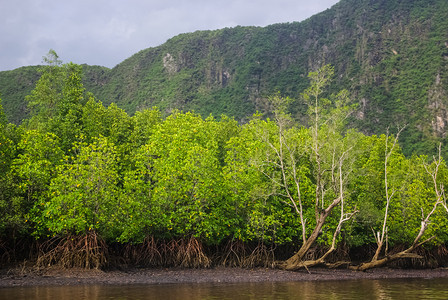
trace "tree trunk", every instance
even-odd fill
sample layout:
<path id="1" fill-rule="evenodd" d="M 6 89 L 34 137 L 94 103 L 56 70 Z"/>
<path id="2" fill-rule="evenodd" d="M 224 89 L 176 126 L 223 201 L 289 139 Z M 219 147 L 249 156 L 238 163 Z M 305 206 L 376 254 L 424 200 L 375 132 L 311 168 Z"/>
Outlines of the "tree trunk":
<path id="1" fill-rule="evenodd" d="M 340 198 L 336 198 L 333 202 L 329 207 L 320 213 L 319 218 L 315 227 L 313 231 L 306 241 L 302 245 L 297 253 L 296 253 L 290 258 L 283 263 L 283 268 L 287 270 L 296 270 L 300 268 L 305 267 L 303 260 L 304 257 L 310 248 L 314 243 L 319 235 L 324 224 L 326 219 L 330 213 L 333 208 L 340 202 Z"/>
<path id="2" fill-rule="evenodd" d="M 405 250 L 395 254 L 391 255 L 389 255 L 381 259 L 364 263 L 358 266 L 351 268 L 358 271 L 366 271 L 366 270 L 374 268 L 383 266 L 392 261 L 393 261 L 404 258 L 416 258 L 420 259 L 423 258 L 423 257 L 414 253 L 410 253 L 413 249 L 413 247 L 412 247 Z"/>

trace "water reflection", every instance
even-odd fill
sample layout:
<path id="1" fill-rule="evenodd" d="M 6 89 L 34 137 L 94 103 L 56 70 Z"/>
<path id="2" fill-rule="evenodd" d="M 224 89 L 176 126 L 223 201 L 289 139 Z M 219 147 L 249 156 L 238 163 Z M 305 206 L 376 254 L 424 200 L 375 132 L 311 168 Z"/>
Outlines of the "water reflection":
<path id="1" fill-rule="evenodd" d="M 129 299 L 181 299 L 185 300 L 194 299 L 300 299 L 306 300 L 311 299 L 403 299 L 409 300 L 416 299 L 448 299 L 448 279 L 433 279 L 429 280 L 419 279 L 408 279 L 404 280 L 361 280 L 314 282 L 279 282 L 257 283 L 223 284 L 178 284 L 109 286 L 105 285 L 87 286 L 52 287 L 32 287 L 0 288 L 0 300 L 7 299 L 19 300 L 24 299 L 38 300 L 63 299 L 90 299 L 94 300 Z"/>

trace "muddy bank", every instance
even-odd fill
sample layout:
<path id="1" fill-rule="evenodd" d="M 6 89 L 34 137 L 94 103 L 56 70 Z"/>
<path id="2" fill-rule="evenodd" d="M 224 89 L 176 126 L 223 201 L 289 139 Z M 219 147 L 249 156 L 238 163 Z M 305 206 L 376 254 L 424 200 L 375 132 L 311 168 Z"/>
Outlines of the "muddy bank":
<path id="1" fill-rule="evenodd" d="M 448 278 L 448 269 L 444 268 L 434 269 L 392 269 L 386 268 L 376 269 L 365 272 L 353 271 L 346 269 L 336 269 L 332 270 L 316 268 L 310 269 L 310 273 L 303 271 L 294 272 L 272 269 L 257 268 L 253 269 L 229 268 L 220 267 L 209 269 L 131 269 L 123 271 L 110 271 L 50 268 L 43 271 L 28 271 L 20 270 L 0 271 L 0 287 L 25 286 L 36 286 L 89 285 L 93 285 L 155 284 L 180 283 L 232 283 L 241 282 L 306 281 L 348 280 L 357 279 L 422 278 L 428 279 L 435 278 Z"/>

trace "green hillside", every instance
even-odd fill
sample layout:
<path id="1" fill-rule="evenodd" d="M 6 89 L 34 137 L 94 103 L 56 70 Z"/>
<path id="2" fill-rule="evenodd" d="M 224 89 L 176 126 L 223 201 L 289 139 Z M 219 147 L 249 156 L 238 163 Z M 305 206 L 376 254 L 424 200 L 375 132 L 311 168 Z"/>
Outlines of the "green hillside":
<path id="1" fill-rule="evenodd" d="M 384 133 L 388 127 L 408 125 L 401 140 L 405 153 L 432 153 L 440 140 L 445 140 L 448 124 L 447 104 L 448 22 L 448 2 L 444 0 L 342 0 L 333 7 L 302 22 L 279 24 L 263 27 L 240 27 L 190 33 L 177 36 L 158 47 L 143 50 L 111 69 L 96 67 L 84 66 L 84 83 L 87 90 L 91 91 L 106 104 L 115 103 L 130 113 L 157 105 L 166 116 L 174 109 L 193 110 L 205 116 L 211 113 L 216 116 L 227 114 L 245 123 L 255 111 L 268 112 L 265 99 L 278 92 L 295 99 L 289 109 L 301 123 L 307 122 L 303 114 L 307 107 L 299 95 L 308 84 L 307 73 L 329 63 L 335 67 L 336 77 L 332 88 L 335 92 L 345 87 L 350 91 L 354 102 L 358 104 L 358 109 L 351 125 L 368 134 Z M 0 73 L 0 89 L 6 114 L 11 122 L 18 123 L 26 116 L 24 97 L 33 88 L 32 84 L 38 77 L 35 68 L 28 67 Z"/>

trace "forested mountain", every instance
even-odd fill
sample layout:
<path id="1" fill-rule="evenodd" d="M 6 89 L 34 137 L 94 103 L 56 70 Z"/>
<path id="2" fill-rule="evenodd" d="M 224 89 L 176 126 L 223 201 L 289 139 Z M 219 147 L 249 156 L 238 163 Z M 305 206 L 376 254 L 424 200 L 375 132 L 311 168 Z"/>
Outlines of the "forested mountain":
<path id="1" fill-rule="evenodd" d="M 400 139 L 405 153 L 431 153 L 440 140 L 445 140 L 448 126 L 447 98 L 448 54 L 448 2 L 444 0 L 342 0 L 331 8 L 302 22 L 279 24 L 263 27 L 240 27 L 178 35 L 159 47 L 144 49 L 111 69 L 100 67 L 84 66 L 84 86 L 107 105 L 113 102 L 130 113 L 154 106 L 159 107 L 162 113 L 169 114 L 173 109 L 194 110 L 205 116 L 211 113 L 216 116 L 225 114 L 245 123 L 255 111 L 270 112 L 264 99 L 278 92 L 294 99 L 290 106 L 290 111 L 302 124 L 307 122 L 304 112 L 308 109 L 300 94 L 309 84 L 307 74 L 325 64 L 334 65 L 336 74 L 331 90 L 338 91 L 343 88 L 348 90 L 354 103 L 359 104 L 356 113 L 350 124 L 367 134 L 384 133 L 388 127 L 407 126 Z M 26 67 L 11 71 L 0 72 L 0 89 L 6 114 L 11 122 L 19 123 L 26 115 L 24 96 L 29 93 L 38 77 L 37 67 Z"/>
<path id="2" fill-rule="evenodd" d="M 447 148 L 436 142 L 445 140 L 447 117 L 446 83 L 448 50 L 447 1 L 362 1 L 342 0 L 331 9 L 300 23 L 274 25 L 263 28 L 236 28 L 179 35 L 160 47 L 143 50 L 112 69 L 62 62 L 53 49 L 42 59 L 48 64 L 41 67 L 26 67 L 0 74 L 0 175 L 0 267 L 22 260 L 31 261 L 38 268 L 48 266 L 102 268 L 118 265 L 204 267 L 216 265 L 249 267 L 268 266 L 292 270 L 320 265 L 331 267 L 344 265 L 356 270 L 365 270 L 408 259 L 412 266 L 446 267 L 448 248 L 448 205 L 444 186 L 448 184 L 448 168 L 443 157 Z"/>

